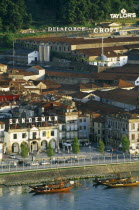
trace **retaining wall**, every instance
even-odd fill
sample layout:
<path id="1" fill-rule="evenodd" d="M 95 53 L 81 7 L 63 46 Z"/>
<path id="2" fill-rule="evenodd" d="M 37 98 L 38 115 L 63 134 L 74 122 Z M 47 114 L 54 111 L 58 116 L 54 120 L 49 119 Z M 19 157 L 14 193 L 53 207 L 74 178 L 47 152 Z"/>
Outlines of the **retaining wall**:
<path id="1" fill-rule="evenodd" d="M 60 177 L 70 179 L 84 178 L 91 177 L 100 176 L 104 176 L 112 174 L 117 172 L 126 173 L 132 173 L 139 172 L 139 162 L 135 162 L 137 163 L 132 163 L 114 164 L 100 165 L 96 165 L 81 167 L 76 167 L 53 169 L 42 170 L 30 171 L 23 172 L 5 173 L 1 173 L 0 176 L 0 184 L 9 185 L 19 185 L 37 183 L 45 182 L 51 180 L 56 177 Z"/>

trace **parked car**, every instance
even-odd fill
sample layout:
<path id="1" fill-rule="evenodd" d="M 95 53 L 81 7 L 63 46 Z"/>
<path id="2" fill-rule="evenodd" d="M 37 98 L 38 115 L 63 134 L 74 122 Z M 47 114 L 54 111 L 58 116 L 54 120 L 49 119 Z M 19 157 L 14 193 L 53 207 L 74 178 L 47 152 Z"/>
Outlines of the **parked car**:
<path id="1" fill-rule="evenodd" d="M 68 163 L 74 163 L 79 161 L 75 158 L 69 158 L 68 160 L 67 158 L 65 162 Z"/>
<path id="2" fill-rule="evenodd" d="M 112 152 L 112 148 L 107 146 L 105 149 L 106 152 Z"/>
<path id="3" fill-rule="evenodd" d="M 33 166 L 38 166 L 40 164 L 37 162 L 31 162 L 30 165 Z"/>
<path id="4" fill-rule="evenodd" d="M 19 160 L 18 163 L 19 166 L 24 166 L 22 165 L 26 166 L 27 163 L 25 161 L 21 160 Z"/>
<path id="5" fill-rule="evenodd" d="M 13 159 L 17 158 L 14 156 L 16 155 L 11 154 L 9 157 Z"/>
<path id="6" fill-rule="evenodd" d="M 53 159 L 52 164 L 60 164 L 64 163 L 64 160 L 54 160 Z"/>
<path id="7" fill-rule="evenodd" d="M 41 163 L 40 161 L 40 165 L 50 165 L 50 162 L 46 161 L 42 161 Z"/>

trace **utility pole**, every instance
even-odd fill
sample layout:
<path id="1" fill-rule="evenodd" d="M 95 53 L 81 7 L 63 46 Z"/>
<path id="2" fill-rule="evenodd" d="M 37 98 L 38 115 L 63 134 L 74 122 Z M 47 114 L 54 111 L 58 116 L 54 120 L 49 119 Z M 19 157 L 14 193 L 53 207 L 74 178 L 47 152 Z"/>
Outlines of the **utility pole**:
<path id="1" fill-rule="evenodd" d="M 15 54 L 14 43 L 14 39 L 13 42 L 13 69 L 14 67 L 14 60 Z"/>

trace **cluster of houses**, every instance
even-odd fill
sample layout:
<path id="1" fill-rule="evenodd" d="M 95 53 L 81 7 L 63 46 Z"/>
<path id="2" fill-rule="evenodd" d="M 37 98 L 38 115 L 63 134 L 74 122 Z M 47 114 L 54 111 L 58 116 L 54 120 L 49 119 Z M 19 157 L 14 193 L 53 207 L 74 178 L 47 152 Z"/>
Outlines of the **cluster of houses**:
<path id="1" fill-rule="evenodd" d="M 138 58 L 135 62 L 130 62 L 130 55 L 137 55 L 139 44 L 139 37 L 135 37 L 95 39 L 74 38 L 62 37 L 49 37 L 45 38 L 34 38 L 17 40 L 17 45 L 23 48 L 31 49 L 36 51 L 38 48 L 37 60 L 40 60 L 37 64 L 23 69 L 13 66 L 12 68 L 5 64 L 0 64 L 0 137 L 1 147 L 0 151 L 7 154 L 15 153 L 20 154 L 23 141 L 28 145 L 29 153 L 45 151 L 50 141 L 53 148 L 57 153 L 61 150 L 71 150 L 71 144 L 74 138 L 78 138 L 80 145 L 98 144 L 99 139 L 103 140 L 106 146 L 110 146 L 116 149 L 120 149 L 122 136 L 126 135 L 130 142 L 130 153 L 139 153 L 139 69 Z M 70 63 L 74 60 L 79 63 L 78 68 L 82 62 L 87 66 L 91 66 L 93 71 L 79 71 L 63 68 L 56 69 L 53 65 L 53 61 L 50 62 L 48 57 L 51 56 L 51 50 L 62 54 L 67 59 L 71 58 Z M 45 66 L 41 65 L 41 61 L 51 64 Z M 59 57 L 60 61 L 64 58 Z"/>

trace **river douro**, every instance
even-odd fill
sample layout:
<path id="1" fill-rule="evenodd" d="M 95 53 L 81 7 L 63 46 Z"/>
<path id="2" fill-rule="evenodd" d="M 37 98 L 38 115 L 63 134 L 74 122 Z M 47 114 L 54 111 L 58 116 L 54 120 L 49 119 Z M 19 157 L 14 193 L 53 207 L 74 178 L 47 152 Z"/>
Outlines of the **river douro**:
<path id="1" fill-rule="evenodd" d="M 0 186 L 0 210 L 34 210 L 32 209 L 39 210 L 129 210 L 139 210 L 139 186 L 135 187 L 119 188 L 108 188 L 102 185 L 94 186 L 92 179 L 85 179 L 78 182 L 83 185 L 73 188 L 70 192 L 66 193 L 45 194 L 35 195 L 33 193 L 29 193 L 30 191 L 29 186 L 18 186 L 10 187 Z"/>

